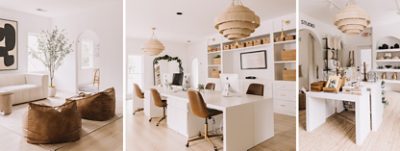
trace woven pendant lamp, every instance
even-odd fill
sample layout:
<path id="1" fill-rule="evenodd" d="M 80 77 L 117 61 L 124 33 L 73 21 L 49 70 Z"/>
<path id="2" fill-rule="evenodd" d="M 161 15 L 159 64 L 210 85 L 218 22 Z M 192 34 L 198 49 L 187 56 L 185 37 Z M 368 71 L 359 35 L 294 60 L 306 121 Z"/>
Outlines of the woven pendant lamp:
<path id="1" fill-rule="evenodd" d="M 349 34 L 359 34 L 366 28 L 370 25 L 370 18 L 366 12 L 358 6 L 356 4 L 354 0 L 350 0 L 347 4 L 345 8 L 342 10 L 336 15 L 335 24 L 339 30 L 340 30 L 344 33 Z"/>
<path id="2" fill-rule="evenodd" d="M 143 47 L 142 50 L 147 54 L 151 56 L 154 56 L 160 54 L 165 48 L 163 44 L 155 37 L 155 28 L 152 28 L 153 34 L 152 32 L 152 37 L 147 41 L 145 42 Z"/>
<path id="3" fill-rule="evenodd" d="M 231 5 L 215 20 L 215 27 L 218 31 L 221 34 L 226 38 L 230 40 L 237 40 L 250 36 L 260 24 L 260 19 L 253 11 L 246 7 L 239 1 L 236 4 L 234 0 L 233 0 Z"/>

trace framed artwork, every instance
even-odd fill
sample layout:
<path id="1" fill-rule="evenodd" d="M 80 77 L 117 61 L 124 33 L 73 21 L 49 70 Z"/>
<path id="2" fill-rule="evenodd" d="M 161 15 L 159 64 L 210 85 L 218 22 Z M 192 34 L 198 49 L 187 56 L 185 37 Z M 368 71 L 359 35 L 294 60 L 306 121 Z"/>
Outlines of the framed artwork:
<path id="1" fill-rule="evenodd" d="M 18 37 L 17 29 L 18 31 L 17 25 L 17 21 L 8 20 L 0 18 L 0 70 L 14 70 L 18 69 L 18 44 L 17 42 Z"/>
<path id="2" fill-rule="evenodd" d="M 242 70 L 249 69 L 267 69 L 267 55 L 266 50 L 259 50 L 261 51 L 257 51 L 240 53 L 240 57 L 241 67 Z"/>
<path id="3" fill-rule="evenodd" d="M 324 88 L 324 91 L 327 92 L 339 92 L 339 90 L 341 86 L 342 83 L 340 82 L 342 82 L 340 76 L 329 76 L 328 80 Z"/>

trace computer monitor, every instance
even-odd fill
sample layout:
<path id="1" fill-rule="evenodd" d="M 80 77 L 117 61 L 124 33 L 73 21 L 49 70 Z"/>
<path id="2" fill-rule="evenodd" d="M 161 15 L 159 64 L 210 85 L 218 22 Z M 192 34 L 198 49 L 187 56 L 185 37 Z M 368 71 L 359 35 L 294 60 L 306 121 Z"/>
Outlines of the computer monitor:
<path id="1" fill-rule="evenodd" d="M 241 90 L 240 91 L 240 86 L 239 75 L 237 74 L 222 74 L 220 75 L 221 85 L 221 89 L 224 90 L 224 88 L 228 83 L 229 85 L 229 93 L 236 94 L 240 94 Z"/>
<path id="2" fill-rule="evenodd" d="M 183 82 L 183 78 L 184 74 L 182 73 L 175 73 L 173 74 L 172 85 L 179 86 L 181 86 Z"/>

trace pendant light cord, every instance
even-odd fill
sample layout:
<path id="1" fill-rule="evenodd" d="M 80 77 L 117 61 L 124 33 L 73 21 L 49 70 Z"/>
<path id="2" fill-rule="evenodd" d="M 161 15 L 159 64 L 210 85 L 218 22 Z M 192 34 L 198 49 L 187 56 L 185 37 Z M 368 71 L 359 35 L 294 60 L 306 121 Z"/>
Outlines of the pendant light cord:
<path id="1" fill-rule="evenodd" d="M 152 34 L 151 39 L 157 39 L 155 35 L 155 32 L 156 28 L 154 26 L 152 29 Z"/>

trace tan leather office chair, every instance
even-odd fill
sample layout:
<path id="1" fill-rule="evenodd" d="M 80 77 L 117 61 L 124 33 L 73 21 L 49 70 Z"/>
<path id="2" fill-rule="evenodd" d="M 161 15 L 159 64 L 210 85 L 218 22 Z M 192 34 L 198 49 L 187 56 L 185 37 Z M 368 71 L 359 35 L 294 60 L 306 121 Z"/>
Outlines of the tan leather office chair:
<path id="1" fill-rule="evenodd" d="M 205 89 L 210 90 L 215 90 L 215 83 L 207 83 L 205 87 Z"/>
<path id="2" fill-rule="evenodd" d="M 144 101 L 144 94 L 140 87 L 135 82 L 134 84 L 134 94 L 138 101 L 139 100 Z M 136 109 L 133 113 L 134 116 L 136 113 L 144 110 L 144 108 L 140 108 Z"/>
<path id="3" fill-rule="evenodd" d="M 222 114 L 222 111 L 220 111 L 212 109 L 207 108 L 207 107 L 203 99 L 203 98 L 199 92 L 194 90 L 189 90 L 188 93 L 189 100 L 191 108 L 192 113 L 197 116 L 205 119 L 204 130 L 205 133 L 204 136 L 200 134 L 199 137 L 194 138 L 187 141 L 186 147 L 189 147 L 189 143 L 195 141 L 203 139 L 207 140 L 207 141 L 213 145 L 215 151 L 217 148 L 215 144 L 209 139 L 212 137 L 217 137 L 222 136 L 221 134 L 215 135 L 209 135 L 208 132 L 208 118 L 220 114 Z"/>
<path id="4" fill-rule="evenodd" d="M 159 121 L 157 122 L 156 126 L 159 126 L 160 122 L 164 120 L 165 118 L 166 120 L 166 114 L 167 100 L 162 100 L 160 95 L 158 91 L 156 89 L 152 88 L 151 91 L 151 95 L 154 102 L 155 106 L 160 107 L 164 108 L 163 109 L 163 115 Z M 149 120 L 150 123 L 152 120 L 152 116 Z"/>
<path id="5" fill-rule="evenodd" d="M 255 83 L 251 83 L 248 88 L 247 92 L 245 93 L 248 94 L 257 95 L 264 96 L 264 85 L 262 84 Z"/>

